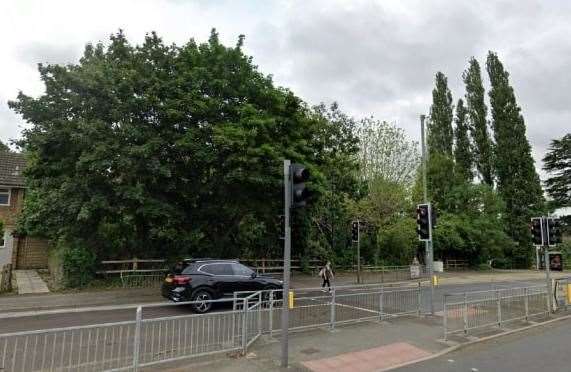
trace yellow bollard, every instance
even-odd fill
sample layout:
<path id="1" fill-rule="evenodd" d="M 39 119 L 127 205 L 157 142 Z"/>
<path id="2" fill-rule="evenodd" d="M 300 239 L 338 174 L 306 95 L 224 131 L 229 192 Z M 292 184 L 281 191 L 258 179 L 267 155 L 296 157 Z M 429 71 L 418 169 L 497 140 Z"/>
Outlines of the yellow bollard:
<path id="1" fill-rule="evenodd" d="M 566 289 L 566 296 L 567 304 L 571 304 L 571 283 L 568 283 Z"/>
<path id="2" fill-rule="evenodd" d="M 438 277 L 437 275 L 433 275 L 432 280 L 432 282 L 434 286 L 438 286 Z"/>
<path id="3" fill-rule="evenodd" d="M 288 298 L 288 303 L 289 309 L 292 309 L 294 306 L 294 293 L 293 291 L 289 291 Z"/>

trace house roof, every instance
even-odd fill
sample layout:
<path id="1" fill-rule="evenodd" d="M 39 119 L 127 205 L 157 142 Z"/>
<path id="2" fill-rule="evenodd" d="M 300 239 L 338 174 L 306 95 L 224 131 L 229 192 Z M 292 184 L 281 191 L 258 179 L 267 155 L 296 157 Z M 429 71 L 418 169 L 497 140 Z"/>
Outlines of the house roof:
<path id="1" fill-rule="evenodd" d="M 23 171 L 26 164 L 26 160 L 24 155 L 20 153 L 0 152 L 0 186 L 6 186 L 25 187 L 25 179 L 23 175 Z"/>

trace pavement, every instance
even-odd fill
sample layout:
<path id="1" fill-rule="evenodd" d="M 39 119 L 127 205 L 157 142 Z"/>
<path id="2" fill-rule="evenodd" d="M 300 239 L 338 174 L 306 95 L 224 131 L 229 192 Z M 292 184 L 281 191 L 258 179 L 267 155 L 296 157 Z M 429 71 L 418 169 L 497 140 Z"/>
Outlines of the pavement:
<path id="1" fill-rule="evenodd" d="M 329 372 L 334 371 L 370 372 L 434 354 L 446 349 L 448 345 L 437 340 L 441 335 L 440 319 L 433 317 L 425 318 L 404 318 L 381 322 L 375 321 L 338 326 L 333 331 L 326 327 L 308 331 L 291 333 L 289 339 L 289 371 Z M 248 354 L 242 358 L 232 355 L 204 360 L 190 360 L 164 364 L 159 367 L 143 369 L 147 371 L 156 371 L 179 372 L 205 370 L 224 372 L 238 371 L 245 372 L 256 372 L 280 370 L 281 347 L 280 339 L 264 336 L 256 341 Z"/>
<path id="2" fill-rule="evenodd" d="M 14 273 L 18 294 L 31 294 L 48 293 L 50 292 L 45 282 L 39 275 L 36 270 L 15 270 Z"/>
<path id="3" fill-rule="evenodd" d="M 412 365 L 396 369 L 395 372 L 430 372 L 481 371 L 524 372 L 547 371 L 571 371 L 571 357 L 569 345 L 571 330 L 571 319 L 566 319 L 505 336 L 473 344 L 444 355 Z"/>

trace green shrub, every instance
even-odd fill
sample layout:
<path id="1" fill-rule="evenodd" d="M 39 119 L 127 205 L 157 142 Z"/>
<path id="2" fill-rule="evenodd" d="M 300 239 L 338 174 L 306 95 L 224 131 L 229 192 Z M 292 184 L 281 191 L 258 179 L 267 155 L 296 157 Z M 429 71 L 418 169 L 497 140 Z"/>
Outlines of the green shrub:
<path id="1" fill-rule="evenodd" d="M 93 280 L 95 276 L 96 262 L 96 255 L 86 247 L 81 244 L 76 244 L 65 245 L 63 256 L 63 266 L 64 282 L 67 287 L 81 287 L 85 286 Z"/>

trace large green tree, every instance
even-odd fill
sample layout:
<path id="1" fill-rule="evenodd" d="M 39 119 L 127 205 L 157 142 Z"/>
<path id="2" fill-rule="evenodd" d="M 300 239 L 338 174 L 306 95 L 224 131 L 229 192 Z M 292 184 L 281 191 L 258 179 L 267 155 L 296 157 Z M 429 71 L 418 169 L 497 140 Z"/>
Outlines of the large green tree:
<path id="1" fill-rule="evenodd" d="M 456 171 L 463 180 L 468 183 L 471 183 L 473 178 L 472 167 L 473 163 L 472 148 L 467 130 L 469 130 L 467 120 L 468 119 L 467 110 L 462 99 L 459 99 L 456 107 L 455 128 L 454 132 L 455 140 L 454 155 Z"/>
<path id="2" fill-rule="evenodd" d="M 492 144 L 488 130 L 487 109 L 485 102 L 485 91 L 483 85 L 480 66 L 477 60 L 472 57 L 469 62 L 469 67 L 464 72 L 462 76 L 466 87 L 466 105 L 468 112 L 470 129 L 474 143 L 474 158 L 477 170 L 482 182 L 489 185 L 493 185 L 493 161 Z"/>
<path id="3" fill-rule="evenodd" d="M 431 156 L 436 153 L 452 157 L 453 155 L 453 129 L 452 125 L 453 117 L 453 106 L 452 95 L 448 87 L 446 76 L 441 72 L 437 72 L 435 76 L 435 87 L 432 92 L 433 101 L 430 110 L 430 119 L 428 123 L 428 138 L 427 140 L 429 152 Z"/>
<path id="4" fill-rule="evenodd" d="M 547 194 L 552 198 L 555 205 L 560 207 L 567 206 L 571 206 L 571 134 L 567 134 L 560 139 L 556 139 L 552 140 L 548 151 L 543 159 L 544 165 L 543 169 L 550 175 L 545 182 Z"/>
<path id="5" fill-rule="evenodd" d="M 489 52 L 486 65 L 492 87 L 489 93 L 495 142 L 495 166 L 498 190 L 506 205 L 506 226 L 508 234 L 518 243 L 518 247 L 513 253 L 513 258 L 517 264 L 526 267 L 531 263 L 532 252 L 528 229 L 529 219 L 532 215 L 541 211 L 543 207 L 543 193 L 531 153 L 531 147 L 526 137 L 524 120 L 509 79 L 509 75 L 495 52 Z"/>
<path id="6" fill-rule="evenodd" d="M 374 181 L 379 178 L 405 185 L 412 185 L 419 162 L 418 144 L 407 137 L 403 129 L 397 127 L 396 125 L 370 118 L 361 119 L 357 124 L 357 133 L 359 140 L 359 162 L 361 179 L 367 182 Z"/>
<path id="7" fill-rule="evenodd" d="M 29 153 L 30 163 L 26 172 L 29 184 L 29 195 L 21 228 L 51 237 L 84 244 L 87 248 L 105 256 L 132 255 L 161 256 L 174 254 L 236 257 L 247 251 L 281 250 L 274 221 L 282 208 L 282 160 L 286 158 L 306 164 L 312 172 L 312 188 L 318 200 L 325 181 L 321 169 L 335 163 L 336 159 L 346 159 L 345 150 L 355 144 L 343 127 L 332 127 L 327 117 L 307 106 L 289 90 L 276 87 L 270 77 L 259 72 L 249 56 L 242 52 L 243 36 L 233 48 L 222 45 L 214 30 L 207 43 L 198 44 L 192 39 L 182 46 L 166 45 L 155 33 L 149 34 L 142 45 L 131 45 L 122 32 L 112 35 L 108 46 L 89 44 L 77 65 L 40 65 L 39 70 L 46 92 L 36 99 L 22 93 L 9 105 L 30 124 L 20 144 Z"/>

